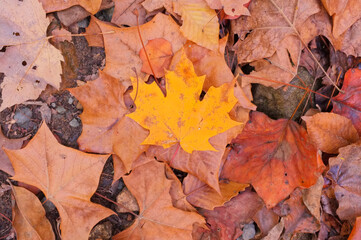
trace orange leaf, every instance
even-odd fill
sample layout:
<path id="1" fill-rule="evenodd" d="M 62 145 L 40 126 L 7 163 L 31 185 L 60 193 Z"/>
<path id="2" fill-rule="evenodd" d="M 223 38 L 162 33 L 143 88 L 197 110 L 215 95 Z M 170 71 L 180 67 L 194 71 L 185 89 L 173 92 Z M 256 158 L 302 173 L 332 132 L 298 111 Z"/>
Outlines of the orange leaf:
<path id="1" fill-rule="evenodd" d="M 42 3 L 43 7 L 47 13 L 52 12 L 63 10 L 75 5 L 79 5 L 86 9 L 89 13 L 94 14 L 98 12 L 101 4 L 103 0 L 90 0 L 92 1 L 86 0 L 38 0 Z"/>
<path id="2" fill-rule="evenodd" d="M 356 240 L 361 239 L 361 217 L 357 217 L 356 220 L 356 222 L 352 231 L 348 239 L 349 240 Z"/>
<path id="3" fill-rule="evenodd" d="M 168 69 L 173 55 L 171 43 L 165 39 L 161 38 L 158 38 L 147 41 L 149 42 L 145 46 L 148 55 L 149 63 L 143 47 L 140 51 L 139 54 L 143 64 L 141 71 L 149 74 L 153 74 L 151 67 L 153 68 L 156 78 L 164 77 L 165 73 L 165 69 Z M 151 66 L 149 64 L 150 61 Z"/>
<path id="4" fill-rule="evenodd" d="M 11 161 L 15 171 L 13 179 L 39 188 L 45 195 L 56 207 L 61 218 L 61 234 L 63 239 L 88 239 L 90 231 L 95 224 L 101 220 L 115 213 L 114 212 L 100 205 L 90 202 L 91 197 L 97 189 L 99 178 L 105 163 L 110 155 L 96 155 L 84 153 L 74 149 L 59 144 L 45 123 L 40 128 L 34 138 L 29 142 L 25 148 L 18 150 L 11 150 L 5 149 L 5 151 Z"/>
<path id="5" fill-rule="evenodd" d="M 99 78 L 80 87 L 68 89 L 80 102 L 83 106 L 84 110 L 80 116 L 83 126 L 83 130 L 81 135 L 78 140 L 79 148 L 88 152 L 107 153 L 116 153 L 120 158 L 125 166 L 126 171 L 129 172 L 133 161 L 137 159 L 147 146 L 140 146 L 141 142 L 145 139 L 148 133 L 133 120 L 124 115 L 130 113 L 125 104 L 123 95 L 125 90 L 122 84 L 116 79 L 100 71 Z"/>
<path id="6" fill-rule="evenodd" d="M 340 115 L 332 113 L 319 113 L 309 117 L 303 116 L 302 119 L 306 121 L 307 127 L 307 131 L 310 136 L 312 141 L 317 145 L 315 146 L 324 152 L 331 153 L 338 153 L 338 148 L 346 146 L 355 142 L 360 138 L 355 128 L 350 120 Z"/>
<path id="7" fill-rule="evenodd" d="M 245 183 L 251 183 L 259 195 L 265 202 L 268 207 L 273 207 L 279 202 L 285 198 L 297 187 L 311 187 L 317 180 L 318 176 L 323 170 L 323 164 L 317 155 L 317 151 L 310 140 L 305 129 L 294 122 L 282 119 L 276 121 L 269 118 L 264 114 L 259 112 L 253 112 L 249 121 L 240 135 L 232 143 L 233 149 L 230 153 L 226 161 L 221 174 L 221 178 L 225 178 L 234 181 Z"/>
<path id="8" fill-rule="evenodd" d="M 49 240 L 56 239 L 54 234 L 50 223 L 45 215 L 45 211 L 41 203 L 37 197 L 29 191 L 21 187 L 13 186 L 13 192 L 15 197 L 16 203 L 15 207 L 13 209 L 13 217 L 14 215 L 13 225 L 16 231 L 17 237 L 19 239 Z"/>
<path id="9" fill-rule="evenodd" d="M 332 99 L 333 105 L 333 112 L 341 115 L 346 117 L 351 120 L 354 126 L 360 135 L 361 133 L 361 111 L 360 98 L 359 100 L 361 89 L 361 69 L 351 69 L 346 72 L 342 89 L 343 93 L 341 92 L 335 97 Z"/>
<path id="10" fill-rule="evenodd" d="M 123 178 L 127 187 L 137 200 L 140 208 L 140 212 L 132 226 L 113 237 L 114 240 L 127 239 L 129 240 L 148 239 L 170 240 L 175 239 L 192 239 L 192 234 L 193 224 L 197 222 L 204 223 L 203 217 L 196 213 L 184 211 L 173 207 L 170 192 L 172 181 L 168 179 L 165 174 L 165 164 L 154 160 L 134 169 L 131 174 Z"/>

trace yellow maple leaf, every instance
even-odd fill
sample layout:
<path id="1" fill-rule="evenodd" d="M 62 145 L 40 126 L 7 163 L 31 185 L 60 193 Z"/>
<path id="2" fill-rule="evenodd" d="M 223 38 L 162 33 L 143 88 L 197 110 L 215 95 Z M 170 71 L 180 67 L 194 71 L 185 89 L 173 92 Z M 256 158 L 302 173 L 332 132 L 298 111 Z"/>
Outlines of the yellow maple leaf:
<path id="1" fill-rule="evenodd" d="M 165 76 L 166 80 L 166 89 L 167 93 L 166 98 L 155 82 L 148 84 L 140 80 L 138 84 L 136 79 L 132 78 L 133 86 L 135 90 L 130 94 L 134 100 L 136 94 L 135 103 L 137 107 L 136 111 L 128 115 L 131 118 L 136 121 L 143 127 L 150 130 L 150 134 L 142 144 L 146 144 L 161 145 L 166 148 L 174 144 L 179 143 L 186 152 L 191 153 L 195 150 L 202 151 L 211 150 L 216 151 L 214 147 L 208 141 L 209 138 L 225 131 L 242 123 L 234 121 L 229 117 L 228 113 L 233 107 L 237 101 L 234 95 L 234 89 L 235 81 L 223 85 L 217 88 L 213 87 L 210 88 L 201 102 L 199 99 L 201 94 L 205 76 L 198 77 L 195 72 L 191 62 L 184 53 L 174 71 L 167 71 Z"/>

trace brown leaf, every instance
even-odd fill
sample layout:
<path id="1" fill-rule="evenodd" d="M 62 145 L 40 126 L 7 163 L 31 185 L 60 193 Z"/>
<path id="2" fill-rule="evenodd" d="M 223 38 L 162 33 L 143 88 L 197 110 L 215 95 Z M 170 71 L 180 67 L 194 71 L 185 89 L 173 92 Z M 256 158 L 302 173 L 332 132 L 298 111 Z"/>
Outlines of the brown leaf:
<path id="1" fill-rule="evenodd" d="M 12 176 L 13 174 L 14 176 L 14 170 L 9 159 L 5 153 L 3 149 L 5 148 L 7 149 L 11 149 L 15 150 L 16 149 L 20 149 L 23 144 L 23 141 L 28 138 L 28 137 L 17 139 L 9 139 L 5 137 L 0 128 L 0 170 L 1 170 L 7 173 Z"/>
<path id="2" fill-rule="evenodd" d="M 350 120 L 340 115 L 332 113 L 319 113 L 309 117 L 302 117 L 302 119 L 306 121 L 307 127 L 307 131 L 310 136 L 312 141 L 316 144 L 316 147 L 324 152 L 329 153 L 338 153 L 338 149 L 358 141 L 359 136 L 355 128 Z"/>
<path id="3" fill-rule="evenodd" d="M 140 208 L 140 212 L 132 226 L 113 237 L 114 240 L 127 239 L 157 239 L 161 240 L 172 239 L 192 239 L 192 234 L 193 224 L 197 222 L 203 223 L 205 219 L 195 212 L 187 212 L 173 207 L 171 197 L 169 192 L 172 184 L 165 176 L 165 164 L 153 161 L 136 168 L 132 171 L 130 175 L 123 177 L 124 181 L 127 187 L 137 200 Z"/>
<path id="4" fill-rule="evenodd" d="M 286 119 L 272 120 L 262 113 L 258 112 L 252 112 L 250 120 L 246 125 L 242 132 L 232 143 L 232 149 L 225 163 L 220 177 L 223 178 L 243 183 L 251 183 L 259 195 L 265 202 L 268 208 L 273 207 L 279 202 L 288 196 L 295 188 L 300 186 L 306 188 L 312 186 L 317 180 L 318 176 L 322 171 L 324 167 L 322 161 L 318 158 L 316 149 L 308 137 L 307 132 L 300 126 L 294 122 Z"/>
<path id="5" fill-rule="evenodd" d="M 361 180 L 361 160 L 361 146 L 358 144 L 353 144 L 340 149 L 340 154 L 335 158 L 330 158 L 329 161 L 330 169 L 327 174 L 329 175 L 334 182 L 335 186 L 334 187 L 336 198 L 339 204 L 337 211 L 337 215 L 343 220 L 350 220 L 355 218 L 361 215 L 361 189 L 360 187 L 361 183 L 360 178 Z"/>
<path id="6" fill-rule="evenodd" d="M 42 3 L 43 7 L 47 13 L 52 12 L 63 10 L 75 5 L 79 5 L 86 9 L 89 13 L 94 14 L 98 12 L 101 4 L 103 0 L 94 0 L 90 1 L 86 0 L 38 0 Z"/>
<path id="7" fill-rule="evenodd" d="M 52 240 L 56 238 L 53 232 L 52 227 L 45 215 L 45 211 L 41 203 L 37 197 L 33 194 L 24 188 L 20 187 L 13 186 L 13 192 L 15 197 L 16 203 L 15 207 L 13 209 L 13 225 L 16 231 L 17 239 L 46 240 Z"/>
<path id="8" fill-rule="evenodd" d="M 18 150 L 5 150 L 11 161 L 15 171 L 14 180 L 35 186 L 41 190 L 45 195 L 56 207 L 61 218 L 61 234 L 63 239 L 87 239 L 91 229 L 99 221 L 113 214 L 113 211 L 100 205 L 90 202 L 91 197 L 97 189 L 99 178 L 105 163 L 109 155 L 96 155 L 84 153 L 74 149 L 60 145 L 45 123 L 40 128 L 34 138 L 29 142 L 25 148 Z"/>
<path id="9" fill-rule="evenodd" d="M 232 199 L 221 207 L 218 207 L 211 211 L 209 210 L 201 210 L 200 213 L 206 217 L 207 223 L 211 226 L 210 228 L 213 233 L 217 234 L 219 239 L 226 240 L 233 240 L 240 236 L 242 232 L 241 224 L 245 224 L 250 222 L 254 216 L 264 205 L 264 204 L 257 194 L 249 191 L 245 191 Z"/>
<path id="10" fill-rule="evenodd" d="M 142 47 L 138 33 L 137 27 L 123 28 L 114 27 L 108 24 L 92 18 L 98 25 L 102 33 L 109 33 L 104 35 L 103 34 L 106 57 L 106 65 L 103 71 L 112 76 L 120 79 L 120 80 L 127 89 L 131 84 L 130 77 L 136 77 L 136 75 L 132 69 L 135 68 L 138 74 L 139 79 L 145 79 L 145 74 L 140 71 L 142 65 L 142 61 L 139 56 L 139 52 Z M 180 31 L 178 26 L 171 17 L 163 14 L 157 14 L 151 21 L 140 26 L 140 30 L 143 41 L 145 43 L 152 39 L 163 38 L 172 43 L 172 52 L 176 52 L 182 47 L 185 40 Z M 113 31 L 115 33 L 108 34 Z M 117 52 L 113 50 L 117 48 Z"/>
<path id="11" fill-rule="evenodd" d="M 348 239 L 349 240 L 356 240 L 361 239 L 361 217 L 357 217 L 356 220 L 356 222 L 352 231 Z"/>
<path id="12" fill-rule="evenodd" d="M 123 86 L 118 79 L 111 77 L 100 70 L 99 78 L 80 87 L 68 89 L 79 101 L 83 105 L 84 111 L 80 116 L 83 126 L 83 131 L 78 140 L 79 148 L 84 151 L 100 153 L 116 153 L 123 162 L 127 172 L 129 172 L 133 161 L 137 159 L 147 146 L 140 145 L 149 133 L 131 119 L 124 115 L 130 113 L 125 104 L 123 95 L 125 90 Z"/>
<path id="13" fill-rule="evenodd" d="M 116 24 L 119 26 L 123 25 L 132 26 L 136 26 L 137 24 L 137 16 L 132 12 L 136 9 L 138 11 L 139 17 L 138 16 L 139 25 L 144 24 L 145 22 L 146 11 L 142 5 L 143 0 L 116 0 L 114 1 L 115 5 L 114 11 L 113 13 L 111 22 Z"/>
<path id="14" fill-rule="evenodd" d="M 155 77 L 158 78 L 165 76 L 165 70 L 169 69 L 170 64 L 173 56 L 172 47 L 171 43 L 166 40 L 162 38 L 155 39 L 149 40 L 145 46 L 146 54 L 143 47 L 139 53 L 141 59 L 143 63 L 141 71 L 142 71 L 148 74 L 153 74 L 154 70 Z M 149 62 L 147 61 L 149 57 Z M 149 64 L 150 61 L 151 67 Z M 146 55 L 147 52 L 147 57 Z"/>
<path id="15" fill-rule="evenodd" d="M 324 181 L 323 176 L 320 176 L 317 181 L 315 185 L 311 186 L 310 188 L 304 189 L 302 191 L 302 196 L 303 202 L 304 204 L 313 216 L 320 222 L 321 214 L 321 196 L 324 183 Z"/>

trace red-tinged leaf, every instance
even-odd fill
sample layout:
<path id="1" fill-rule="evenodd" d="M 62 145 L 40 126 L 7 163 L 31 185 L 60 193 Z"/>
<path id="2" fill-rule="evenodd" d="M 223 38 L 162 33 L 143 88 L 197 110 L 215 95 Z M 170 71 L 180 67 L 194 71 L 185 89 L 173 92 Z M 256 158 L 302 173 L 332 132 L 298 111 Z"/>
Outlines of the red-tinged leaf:
<path id="1" fill-rule="evenodd" d="M 318 158 L 317 151 L 315 147 L 310 140 L 305 129 L 294 122 L 286 119 L 274 120 L 268 118 L 265 114 L 258 112 L 253 112 L 242 133 L 233 140 L 233 148 L 230 153 L 222 170 L 221 177 L 233 181 L 244 183 L 251 183 L 259 195 L 265 202 L 268 208 L 272 207 L 285 198 L 297 187 L 302 187 L 306 188 L 312 186 L 317 180 L 324 167 L 322 161 Z"/>
<path id="2" fill-rule="evenodd" d="M 211 211 L 209 210 L 201 210 L 200 213 L 206 217 L 207 222 L 210 226 L 212 234 L 210 235 L 217 235 L 218 239 L 227 240 L 234 240 L 242 234 L 241 224 L 249 223 L 258 211 L 261 210 L 264 204 L 257 194 L 249 191 L 246 191 L 233 198 L 222 207 L 218 207 Z"/>
<path id="3" fill-rule="evenodd" d="M 361 217 L 357 217 L 356 222 L 352 231 L 348 239 L 349 240 L 356 240 L 361 239 Z"/>
<path id="4" fill-rule="evenodd" d="M 360 135 L 361 133 L 361 107 L 360 103 L 361 89 L 361 69 L 350 69 L 345 75 L 344 81 L 342 89 L 343 93 L 341 92 L 335 97 L 332 99 L 333 103 L 333 112 L 349 118 Z"/>

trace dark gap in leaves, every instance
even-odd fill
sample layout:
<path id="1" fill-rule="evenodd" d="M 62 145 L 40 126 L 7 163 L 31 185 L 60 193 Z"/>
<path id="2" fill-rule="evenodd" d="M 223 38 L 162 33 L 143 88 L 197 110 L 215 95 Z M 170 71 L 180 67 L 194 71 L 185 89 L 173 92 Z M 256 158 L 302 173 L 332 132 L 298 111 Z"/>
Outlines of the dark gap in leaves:
<path id="1" fill-rule="evenodd" d="M 105 9 L 100 11 L 95 14 L 95 17 L 102 21 L 110 22 L 111 21 L 114 9 L 114 7 L 107 9 Z"/>
<path id="2" fill-rule="evenodd" d="M 5 52 L 7 47 L 8 46 L 3 46 L 0 50 L 0 52 Z"/>
<path id="3" fill-rule="evenodd" d="M 256 69 L 248 63 L 249 64 L 242 65 L 241 68 L 242 72 L 247 75 L 248 75 L 253 71 Z"/>
<path id="4" fill-rule="evenodd" d="M 172 169 L 174 173 L 180 181 L 181 182 L 183 182 L 184 178 L 189 174 L 187 173 L 177 169 L 172 168 Z"/>
<path id="5" fill-rule="evenodd" d="M 295 64 L 292 59 L 290 52 L 289 52 L 287 48 L 287 52 L 288 56 L 290 62 L 293 67 L 295 66 Z"/>
<path id="6" fill-rule="evenodd" d="M 205 91 L 202 91 L 200 95 L 199 100 L 202 101 L 203 100 L 206 93 Z"/>

